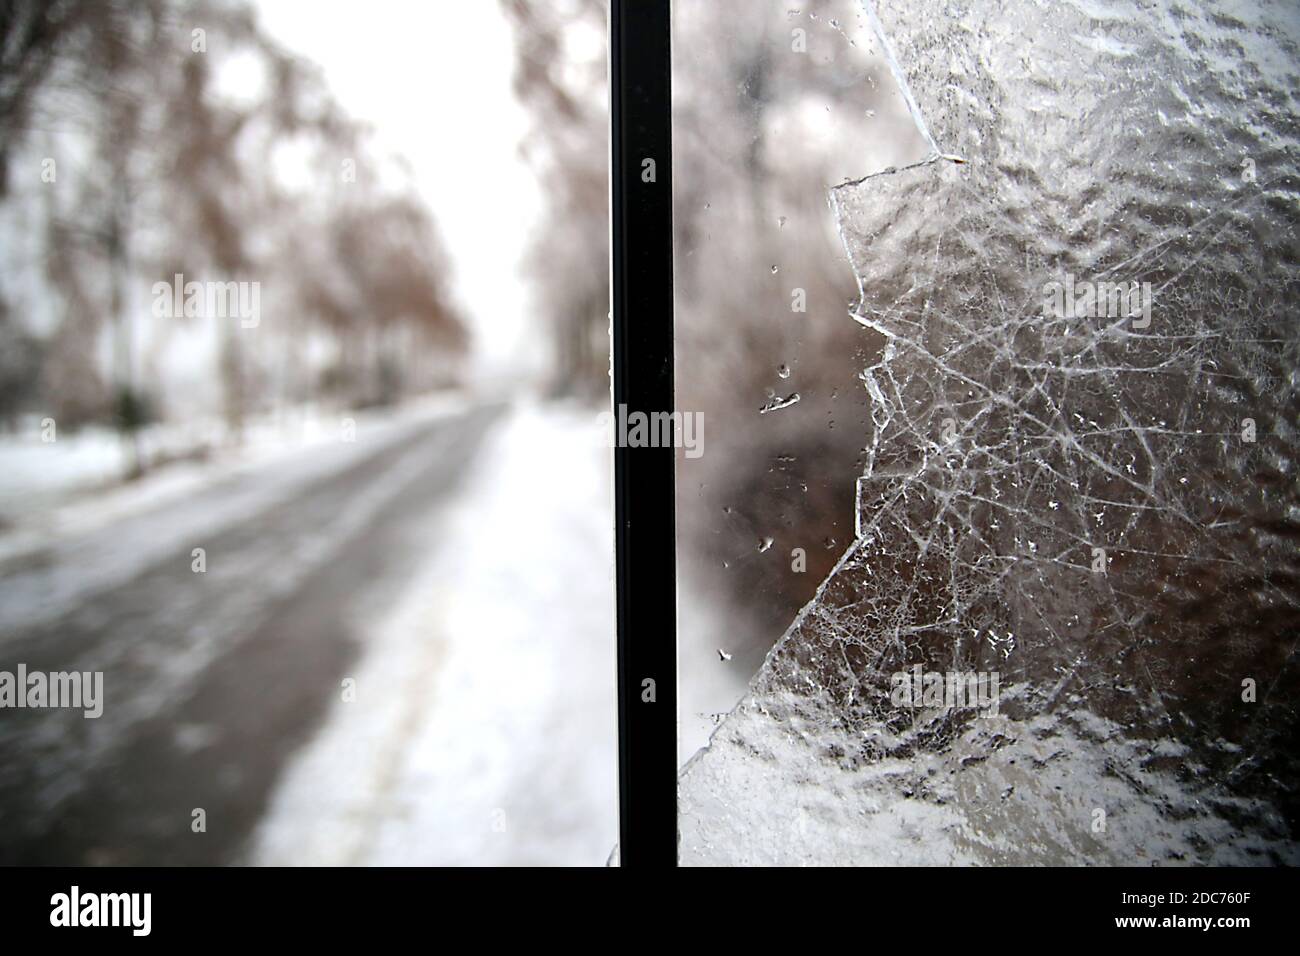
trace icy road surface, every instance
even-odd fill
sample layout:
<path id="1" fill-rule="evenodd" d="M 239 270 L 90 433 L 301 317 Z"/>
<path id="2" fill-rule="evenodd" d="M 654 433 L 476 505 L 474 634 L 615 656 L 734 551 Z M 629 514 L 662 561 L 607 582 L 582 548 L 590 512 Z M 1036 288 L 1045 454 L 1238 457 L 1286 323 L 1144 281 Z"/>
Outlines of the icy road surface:
<path id="1" fill-rule="evenodd" d="M 255 468 L 225 470 L 213 481 L 5 557 L 0 573 L 0 669 L 104 671 L 105 707 L 98 721 L 68 710 L 4 710 L 0 720 L 0 863 L 137 864 L 372 862 L 603 862 L 614 828 L 612 597 L 599 557 L 610 554 L 601 536 L 610 526 L 598 450 L 586 442 L 570 456 L 563 442 L 579 440 L 575 415 L 491 407 L 442 408 L 373 427 L 361 419 L 354 444 L 324 444 Z M 205 550 L 206 572 L 193 571 L 193 548 Z"/>

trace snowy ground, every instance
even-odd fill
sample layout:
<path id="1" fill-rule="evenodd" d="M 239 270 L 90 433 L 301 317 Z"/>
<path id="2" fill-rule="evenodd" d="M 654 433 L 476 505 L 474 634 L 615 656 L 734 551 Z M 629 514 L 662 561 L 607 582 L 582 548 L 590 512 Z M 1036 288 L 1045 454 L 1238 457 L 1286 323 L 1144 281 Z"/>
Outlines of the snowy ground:
<path id="1" fill-rule="evenodd" d="M 215 446 L 206 458 L 162 466 L 136 481 L 120 483 L 120 444 L 96 432 L 66 436 L 51 444 L 13 438 L 0 447 L 0 487 L 7 529 L 0 541 L 0 572 L 5 580 L 0 603 L 0 639 L 7 632 L 48 621 L 69 606 L 133 579 L 177 549 L 188 549 L 302 494 L 303 489 L 410 440 L 431 424 L 463 413 L 471 404 L 463 395 L 447 394 L 412 403 L 394 412 L 329 414 L 307 408 L 254 426 L 238 450 Z M 375 495 L 360 490 L 350 509 L 388 499 L 389 488 Z"/>
<path id="2" fill-rule="evenodd" d="M 75 431 L 55 428 L 52 441 L 45 440 L 40 419 L 28 418 L 13 432 L 0 437 L 0 560 L 88 532 L 171 500 L 181 500 L 224 479 L 257 472 L 291 480 L 303 471 L 292 467 L 307 454 L 348 443 L 351 458 L 362 458 L 377 444 L 409 432 L 412 427 L 465 410 L 471 400 L 463 393 L 447 392 L 412 401 L 400 408 L 357 412 L 307 404 L 250 419 L 238 444 L 232 443 L 220 419 L 150 425 L 137 434 L 143 460 L 160 464 L 135 481 L 123 481 L 129 464 L 125 446 L 117 432 L 99 425 Z M 342 456 L 314 456 L 326 468 L 336 467 Z"/>
<path id="3" fill-rule="evenodd" d="M 612 555 L 612 496 L 606 452 L 595 443 L 590 412 L 525 406 L 510 413 L 489 437 L 456 498 L 421 527 L 433 545 L 410 585 L 371 628 L 365 653 L 355 667 L 355 701 L 336 701 L 315 738 L 291 763 L 252 842 L 250 862 L 268 864 L 603 864 L 616 839 L 617 814 Z"/>
<path id="4" fill-rule="evenodd" d="M 552 405 L 507 406 L 466 396 L 356 418 L 355 441 L 343 441 L 333 421 L 268 439 L 263 447 L 160 468 L 139 481 L 87 491 L 81 477 L 94 440 L 1 450 L 10 502 L 22 502 L 0 544 L 0 669 L 102 671 L 106 698 L 102 718 L 88 722 L 71 710 L 5 710 L 0 719 L 0 862 L 73 864 L 316 863 L 603 864 L 617 837 L 611 471 L 590 410 Z M 193 548 L 206 549 L 206 571 L 194 573 Z M 206 813 L 206 830 L 190 827 L 196 807 Z"/>

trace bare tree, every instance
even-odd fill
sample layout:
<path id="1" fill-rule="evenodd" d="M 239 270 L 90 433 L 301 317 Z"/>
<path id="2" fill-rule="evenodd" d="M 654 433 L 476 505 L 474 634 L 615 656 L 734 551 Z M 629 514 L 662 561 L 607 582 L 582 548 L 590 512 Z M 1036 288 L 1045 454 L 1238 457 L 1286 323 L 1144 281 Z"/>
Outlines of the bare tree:
<path id="1" fill-rule="evenodd" d="M 516 56 L 514 86 L 519 99 L 533 112 L 534 126 L 523 148 L 543 186 L 548 204 L 546 226 L 529 255 L 530 270 L 550 332 L 555 359 L 554 391 L 598 395 L 608 390 L 608 210 L 606 65 L 604 43 L 607 4 L 602 0 L 583 0 L 557 5 L 501 0 L 514 29 Z"/>

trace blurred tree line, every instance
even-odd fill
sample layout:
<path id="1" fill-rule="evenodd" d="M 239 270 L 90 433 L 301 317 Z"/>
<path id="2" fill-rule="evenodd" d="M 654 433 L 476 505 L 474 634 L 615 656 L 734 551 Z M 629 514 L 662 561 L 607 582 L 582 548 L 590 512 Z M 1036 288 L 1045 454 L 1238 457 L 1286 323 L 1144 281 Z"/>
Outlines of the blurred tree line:
<path id="1" fill-rule="evenodd" d="M 533 117 L 533 125 L 521 148 L 537 175 L 546 203 L 543 221 L 526 263 L 541 314 L 549 329 L 553 392 L 590 398 L 608 394 L 609 345 L 608 202 L 606 0 L 566 0 L 542 4 L 527 0 L 499 0 L 513 27 L 516 61 L 513 89 Z"/>
<path id="2" fill-rule="evenodd" d="M 254 13 L 243 0 L 0 0 L 0 417 L 12 425 L 19 413 L 46 413 L 63 426 L 112 421 L 127 435 L 156 416 L 183 418 L 218 412 L 236 441 L 250 412 L 319 399 L 352 407 L 393 402 L 405 393 L 451 384 L 468 339 L 465 328 L 448 297 L 446 264 L 436 227 L 400 163 L 370 151 L 365 128 L 341 112 L 316 69 L 279 48 L 259 27 Z M 152 287 L 179 274 L 189 281 L 259 283 L 261 320 L 251 329 L 233 318 L 151 315 Z"/>

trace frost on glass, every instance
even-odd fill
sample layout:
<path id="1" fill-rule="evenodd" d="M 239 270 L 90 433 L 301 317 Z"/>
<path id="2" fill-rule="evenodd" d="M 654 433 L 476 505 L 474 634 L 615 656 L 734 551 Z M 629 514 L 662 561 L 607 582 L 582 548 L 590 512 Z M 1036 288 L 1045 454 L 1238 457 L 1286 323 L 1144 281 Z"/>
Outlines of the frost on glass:
<path id="1" fill-rule="evenodd" d="M 834 188 L 831 199 L 861 295 L 853 310 L 871 355 L 857 383 L 872 399 L 862 479 L 844 494 L 858 507 L 857 538 L 772 652 L 741 703 L 682 774 L 683 863 L 1300 863 L 1296 825 L 1300 514 L 1295 473 L 1297 402 L 1297 73 L 1300 14 L 1292 3 L 968 3 L 913 1 L 875 4 L 873 14 L 934 150 L 914 163 Z M 890 697 L 919 664 L 923 673 L 998 675 L 995 705 L 917 706 Z"/>

